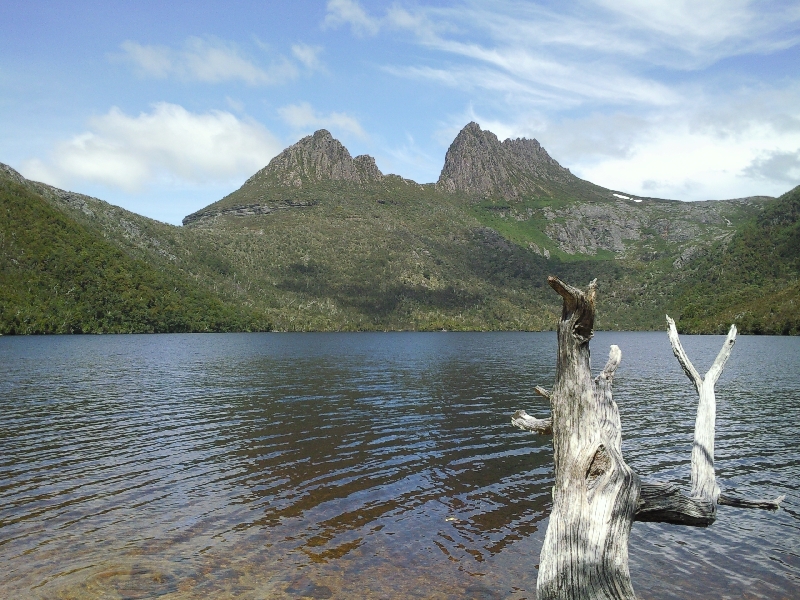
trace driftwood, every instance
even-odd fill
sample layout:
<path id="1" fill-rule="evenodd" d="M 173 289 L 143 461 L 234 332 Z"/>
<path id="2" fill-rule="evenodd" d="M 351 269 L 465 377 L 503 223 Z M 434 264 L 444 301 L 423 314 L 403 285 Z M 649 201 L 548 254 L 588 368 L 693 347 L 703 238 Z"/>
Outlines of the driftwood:
<path id="1" fill-rule="evenodd" d="M 550 400 L 551 417 L 539 420 L 520 410 L 513 415 L 512 423 L 520 429 L 553 436 L 555 479 L 553 490 L 553 507 L 541 554 L 537 584 L 537 599 L 635 599 L 628 567 L 628 539 L 633 520 L 662 522 L 695 526 L 707 526 L 714 522 L 718 505 L 776 509 L 783 497 L 773 501 L 748 500 L 720 493 L 714 470 L 714 435 L 716 404 L 714 388 L 734 345 L 737 328 L 733 325 L 722 349 L 705 377 L 701 377 L 691 363 L 681 345 L 674 322 L 668 317 L 669 337 L 675 356 L 698 392 L 699 401 L 691 463 L 692 473 L 690 494 L 686 495 L 674 484 L 642 481 L 625 462 L 621 452 L 621 428 L 618 408 L 612 397 L 613 376 L 621 360 L 621 350 L 616 346 L 611 346 L 608 360 L 601 374 L 593 380 L 590 369 L 589 342 L 592 336 L 595 310 L 596 281 L 591 282 L 585 292 L 569 285 L 552 276 L 548 283 L 563 298 L 563 308 L 558 327 L 558 349 L 555 384 L 551 393 L 537 386 L 536 392 Z"/>

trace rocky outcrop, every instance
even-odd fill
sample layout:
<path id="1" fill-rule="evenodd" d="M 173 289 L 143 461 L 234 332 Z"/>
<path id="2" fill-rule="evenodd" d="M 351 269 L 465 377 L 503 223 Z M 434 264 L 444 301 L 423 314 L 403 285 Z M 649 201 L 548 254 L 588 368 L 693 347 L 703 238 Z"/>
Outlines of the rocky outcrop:
<path id="1" fill-rule="evenodd" d="M 499 197 L 511 200 L 527 194 L 547 193 L 548 184 L 553 182 L 572 183 L 580 181 L 550 156 L 536 139 L 507 139 L 501 143 L 493 132 L 482 130 L 477 123 L 472 122 L 463 128 L 448 149 L 437 186 L 447 192 L 460 192 L 472 195 Z"/>
<path id="2" fill-rule="evenodd" d="M 0 176 L 11 180 L 19 184 L 25 184 L 26 180 L 21 174 L 9 166 L 3 163 L 0 163 Z"/>
<path id="3" fill-rule="evenodd" d="M 209 208 L 198 211 L 187 216 L 181 221 L 184 226 L 196 224 L 202 222 L 212 221 L 219 217 L 228 216 L 245 217 L 270 214 L 277 210 L 281 210 L 295 208 L 305 208 L 316 205 L 316 202 L 301 202 L 286 200 L 283 202 L 270 205 L 262 204 L 253 204 L 230 207 L 231 208 Z"/>
<path id="4" fill-rule="evenodd" d="M 303 138 L 271 160 L 269 164 L 245 182 L 245 186 L 268 182 L 286 186 L 300 188 L 305 184 L 329 180 L 350 182 L 360 184 L 381 180 L 383 176 L 372 157 L 364 154 L 353 159 L 347 149 L 326 130 L 322 129 L 309 136 Z"/>

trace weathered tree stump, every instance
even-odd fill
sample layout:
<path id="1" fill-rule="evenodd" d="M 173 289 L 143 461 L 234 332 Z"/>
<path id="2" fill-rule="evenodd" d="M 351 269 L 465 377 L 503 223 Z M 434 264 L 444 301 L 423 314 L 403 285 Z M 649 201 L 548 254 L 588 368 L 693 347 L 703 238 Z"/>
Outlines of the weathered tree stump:
<path id="1" fill-rule="evenodd" d="M 633 520 L 665 522 L 705 527 L 715 521 L 717 504 L 776 509 L 783 497 L 773 501 L 753 501 L 721 495 L 714 474 L 715 385 L 735 343 L 736 329 L 733 325 L 726 342 L 705 378 L 700 377 L 683 350 L 673 321 L 667 317 L 673 352 L 700 395 L 692 456 L 692 476 L 690 497 L 685 495 L 673 484 L 642 482 L 625 462 L 621 452 L 621 427 L 618 409 L 612 397 L 613 375 L 622 358 L 618 346 L 611 346 L 608 360 L 601 374 L 593 379 L 590 367 L 589 342 L 593 334 L 596 282 L 590 283 L 586 292 L 568 285 L 554 276 L 547 279 L 552 288 L 562 296 L 563 308 L 558 327 L 558 351 L 555 383 L 551 393 L 537 386 L 536 392 L 550 399 L 551 418 L 539 419 L 517 410 L 511 422 L 520 429 L 553 435 L 555 479 L 553 490 L 553 507 L 541 554 L 537 584 L 537 599 L 635 599 L 628 566 L 628 539 Z"/>

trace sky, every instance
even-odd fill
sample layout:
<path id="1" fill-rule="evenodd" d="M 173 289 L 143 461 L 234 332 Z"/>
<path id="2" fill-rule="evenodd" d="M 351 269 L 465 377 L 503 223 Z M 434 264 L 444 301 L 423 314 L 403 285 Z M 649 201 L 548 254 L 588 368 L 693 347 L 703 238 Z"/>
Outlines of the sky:
<path id="1" fill-rule="evenodd" d="M 90 195 L 170 224 L 232 192 L 282 150 L 321 127 L 329 130 L 354 155 L 371 154 L 381 170 L 424 183 L 437 181 L 449 145 L 466 123 L 474 121 L 502 138 L 536 138 L 556 160 L 582 178 L 626 194 L 696 201 L 783 193 L 800 184 L 800 1 L 696 0 L 471 1 L 351 0 L 118 2 L 113 0 L 56 2 L 5 2 L 0 10 L 0 160 L 29 178 Z"/>

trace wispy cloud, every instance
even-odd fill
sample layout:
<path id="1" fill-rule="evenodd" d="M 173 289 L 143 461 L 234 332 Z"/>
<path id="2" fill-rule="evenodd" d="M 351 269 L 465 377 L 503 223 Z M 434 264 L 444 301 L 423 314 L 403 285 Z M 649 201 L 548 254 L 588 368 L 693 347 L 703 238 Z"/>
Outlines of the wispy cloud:
<path id="1" fill-rule="evenodd" d="M 476 120 L 502 137 L 536 137 L 563 164 L 596 183 L 637 193 L 695 199 L 780 192 L 788 184 L 797 184 L 800 140 L 800 82 L 797 75 L 778 81 L 737 60 L 742 55 L 761 58 L 800 44 L 800 4 L 773 0 L 711 0 L 699 3 L 688 0 L 591 0 L 569 5 L 509 0 L 467 0 L 450 4 L 398 2 L 378 13 L 365 2 L 329 2 L 327 26 L 350 25 L 358 35 L 402 36 L 421 50 L 382 64 L 383 71 L 403 78 L 459 90 L 469 109 L 452 113 L 433 136 L 445 146 L 465 121 Z"/>
<path id="2" fill-rule="evenodd" d="M 294 56 L 298 60 L 308 69 L 313 71 L 321 68 L 322 66 L 319 56 L 322 51 L 322 46 L 313 46 L 302 43 L 298 43 L 293 45 L 291 49 Z"/>
<path id="3" fill-rule="evenodd" d="M 754 3 L 749 0 L 711 0 L 701 3 L 684 0 L 621 0 L 597 0 L 556 9 L 529 2 L 509 1 L 479 2 L 473 0 L 446 7 L 417 5 L 407 8 L 395 4 L 381 16 L 371 15 L 354 0 L 334 0 L 328 3 L 327 26 L 349 24 L 357 32 L 375 35 L 383 28 L 406 30 L 419 45 L 452 58 L 456 63 L 441 67 L 419 64 L 385 65 L 396 74 L 423 75 L 466 89 L 508 87 L 508 77 L 520 82 L 535 99 L 535 89 L 558 92 L 561 101 L 670 105 L 680 100 L 678 91 L 651 74 L 654 66 L 683 71 L 702 68 L 720 59 L 745 53 L 773 51 L 800 42 L 800 5 L 788 7 L 780 1 Z M 446 77 L 447 71 L 455 71 L 454 76 Z"/>
<path id="4" fill-rule="evenodd" d="M 365 11 L 356 0 L 330 0 L 327 4 L 327 13 L 323 24 L 327 27 L 336 27 L 340 25 L 349 25 L 354 33 L 359 36 L 368 35 L 376 35 L 379 31 L 381 27 L 381 20 L 370 16 Z"/>
<path id="5" fill-rule="evenodd" d="M 356 118 L 341 112 L 319 113 L 307 102 L 288 105 L 278 109 L 279 114 L 284 121 L 296 131 L 307 133 L 317 129 L 324 128 L 332 129 L 339 132 L 352 134 L 361 139 L 366 139 L 367 135 Z"/>
<path id="6" fill-rule="evenodd" d="M 207 83 L 220 83 L 232 81 L 240 81 L 253 86 L 282 84 L 295 78 L 300 74 L 299 65 L 285 57 L 276 57 L 268 66 L 261 66 L 254 60 L 244 55 L 236 44 L 215 38 L 189 37 L 180 49 L 173 49 L 167 46 L 145 45 L 129 40 L 122 44 L 123 58 L 134 65 L 140 75 L 158 78 L 174 77 L 187 81 L 197 81 Z M 299 44 L 292 46 L 292 53 L 299 62 L 308 69 L 317 69 L 320 65 L 318 57 L 320 48 Z"/>
<path id="7" fill-rule="evenodd" d="M 626 31 L 646 41 L 651 51 L 670 51 L 679 55 L 671 57 L 673 61 L 682 57 L 685 68 L 696 68 L 720 59 L 745 53 L 759 53 L 770 52 L 796 44 L 800 39 L 796 24 L 800 21 L 800 5 L 777 0 L 757 2 L 750 0 L 709 0 L 702 2 L 687 0 L 596 0 L 597 5 L 606 9 L 610 18 Z"/>
<path id="8" fill-rule="evenodd" d="M 200 184 L 248 176 L 264 165 L 281 150 L 280 144 L 271 133 L 255 122 L 240 119 L 225 111 L 193 113 L 176 104 L 160 103 L 154 105 L 151 112 L 130 116 L 115 107 L 104 115 L 91 119 L 87 131 L 56 145 L 48 160 L 30 160 L 21 165 L 26 177 L 64 187 L 82 181 L 98 183 L 130 192 L 138 191 L 156 181 L 175 180 L 193 184 Z"/>

